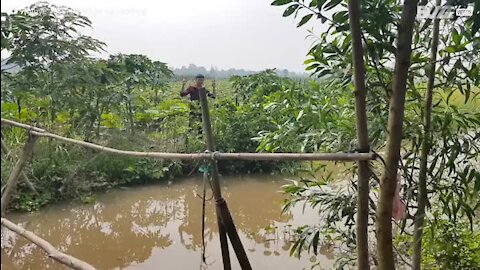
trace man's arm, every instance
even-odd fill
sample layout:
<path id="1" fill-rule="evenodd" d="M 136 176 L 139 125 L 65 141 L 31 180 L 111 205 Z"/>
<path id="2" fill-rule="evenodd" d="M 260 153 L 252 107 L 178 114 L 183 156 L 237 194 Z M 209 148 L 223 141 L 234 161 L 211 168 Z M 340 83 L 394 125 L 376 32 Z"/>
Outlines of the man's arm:
<path id="1" fill-rule="evenodd" d="M 182 88 L 181 86 L 180 96 L 183 97 L 189 94 L 189 88 L 185 89 L 186 82 L 187 82 L 185 78 L 184 78 L 182 82 Z"/>
<path id="2" fill-rule="evenodd" d="M 190 87 L 188 88 L 187 89 L 180 92 L 180 96 L 182 97 L 186 96 L 190 94 Z"/>
<path id="3" fill-rule="evenodd" d="M 205 88 L 207 96 L 211 98 L 216 98 L 216 95 L 212 93 L 211 93 L 207 90 Z"/>
<path id="4" fill-rule="evenodd" d="M 216 89 L 216 84 L 215 80 L 212 80 L 212 83 L 213 93 L 211 93 L 205 88 L 206 93 L 208 97 L 212 98 L 216 98 L 216 93 L 215 95 Z"/>

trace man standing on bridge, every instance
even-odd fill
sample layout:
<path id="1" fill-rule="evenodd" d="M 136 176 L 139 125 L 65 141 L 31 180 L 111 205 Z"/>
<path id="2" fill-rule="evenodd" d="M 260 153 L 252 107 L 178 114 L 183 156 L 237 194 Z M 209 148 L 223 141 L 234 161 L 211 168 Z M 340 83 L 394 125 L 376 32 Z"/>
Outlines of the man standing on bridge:
<path id="1" fill-rule="evenodd" d="M 182 89 L 179 96 L 183 97 L 188 95 L 190 99 L 190 107 L 189 126 L 191 129 L 194 122 L 201 122 L 202 116 L 199 103 L 200 97 L 199 89 L 204 88 L 204 84 L 205 78 L 202 74 L 198 74 L 195 78 L 195 83 L 186 89 L 185 90 L 186 79 L 183 80 Z M 206 90 L 205 90 L 208 97 L 213 98 L 217 97 L 215 95 Z M 202 131 L 200 126 L 199 133 Z"/>

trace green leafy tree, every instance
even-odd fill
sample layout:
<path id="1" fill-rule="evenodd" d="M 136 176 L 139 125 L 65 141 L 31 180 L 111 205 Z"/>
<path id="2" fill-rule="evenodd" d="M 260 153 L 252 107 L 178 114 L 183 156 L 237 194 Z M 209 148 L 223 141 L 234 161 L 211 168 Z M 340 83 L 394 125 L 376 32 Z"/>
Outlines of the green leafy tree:
<path id="1" fill-rule="evenodd" d="M 59 87 L 70 94 L 62 98 L 63 110 L 68 109 L 68 118 L 72 131 L 80 130 L 85 140 L 92 140 L 94 135 L 98 137 L 100 135 L 101 117 L 105 111 L 118 109 L 119 92 L 115 89 L 118 83 L 114 80 L 113 71 L 109 69 L 105 60 L 86 59 L 85 61 L 78 62 L 70 64 L 66 63 L 61 65 L 57 65 L 56 73 L 59 77 Z"/>
<path id="2" fill-rule="evenodd" d="M 127 121 L 129 124 L 129 130 L 132 135 L 135 131 L 135 126 L 134 115 L 136 110 L 135 105 L 135 100 L 137 96 L 137 92 L 142 90 L 148 83 L 149 77 L 151 73 L 153 64 L 149 58 L 143 55 L 130 54 L 130 55 L 119 54 L 117 55 L 112 55 L 108 60 L 108 67 L 114 71 L 114 75 L 123 85 L 123 90 L 121 95 L 123 99 L 125 107 L 125 113 L 127 117 Z"/>
<path id="3" fill-rule="evenodd" d="M 173 77 L 173 73 L 168 67 L 165 63 L 158 61 L 154 61 L 152 64 L 152 69 L 150 73 L 148 78 L 151 89 L 154 93 L 153 102 L 154 106 L 158 105 L 160 101 L 160 92 L 168 86 L 168 80 Z"/>
<path id="4" fill-rule="evenodd" d="M 81 61 L 91 53 L 102 51 L 105 44 L 91 37 L 81 34 L 81 28 L 91 27 L 91 22 L 88 18 L 69 8 L 61 6 L 52 5 L 46 2 L 38 2 L 28 7 L 11 13 L 2 13 L 1 44 L 1 49 L 10 55 L 5 63 L 22 68 L 16 75 L 17 85 L 24 85 L 13 92 L 20 111 L 23 91 L 35 91 L 39 94 L 49 96 L 51 101 L 50 112 L 52 123 L 55 119 L 56 111 L 63 105 L 58 103 L 66 93 L 58 87 L 58 79 L 55 73 L 56 65 Z M 2 70 L 3 74 L 9 70 Z"/>
<path id="5" fill-rule="evenodd" d="M 73 61 L 95 52 L 101 51 L 105 44 L 91 37 L 81 34 L 80 29 L 87 27 L 91 27 L 91 21 L 74 10 L 63 6 L 52 5 L 46 2 L 37 2 L 29 7 L 10 14 L 6 13 L 2 13 L 2 43 L 2 50 L 7 50 L 10 54 L 7 63 L 15 64 L 25 68 L 46 68 L 52 63 L 64 61 Z"/>
<path id="6" fill-rule="evenodd" d="M 369 125 L 369 135 L 374 150 L 383 148 L 387 135 L 387 120 L 388 104 L 390 104 L 390 143 L 387 147 L 386 172 L 381 184 L 382 196 L 379 202 L 380 207 L 377 221 L 378 250 L 380 269 L 393 269 L 393 263 L 391 243 L 391 202 L 396 183 L 395 174 L 399 165 L 407 182 L 404 190 L 415 191 L 418 186 L 418 178 L 419 147 L 423 139 L 422 122 L 418 121 L 418 115 L 424 114 L 424 105 L 419 101 L 426 95 L 425 86 L 431 58 L 429 54 L 433 28 L 431 19 L 414 21 L 415 10 L 402 13 L 398 1 L 375 0 L 360 2 L 362 38 L 365 54 L 366 86 L 369 91 L 367 102 Z M 450 187 L 462 187 L 461 190 L 471 191 L 472 182 L 462 182 L 451 175 L 461 175 L 463 169 L 453 163 L 459 162 L 457 150 L 460 153 L 478 152 L 478 143 L 472 141 L 478 131 L 478 111 L 458 111 L 455 104 L 447 98 L 446 102 L 440 102 L 444 97 L 461 94 L 466 102 L 475 104 L 476 94 L 471 85 L 479 85 L 479 38 L 480 9 L 478 3 L 474 7 L 474 15 L 469 18 L 454 17 L 450 20 L 442 21 L 438 49 L 441 58 L 436 60 L 439 65 L 435 73 L 433 117 L 433 140 L 443 142 L 438 147 L 434 144 L 428 154 L 429 166 L 437 174 L 428 174 L 428 190 L 429 198 L 441 201 L 447 198 L 449 202 L 440 204 L 443 209 L 450 209 L 449 203 L 456 200 L 454 196 L 440 193 L 441 188 L 434 179 L 443 178 Z M 327 30 L 317 37 L 315 42 L 308 54 L 308 58 L 305 62 L 309 71 L 322 78 L 339 78 L 344 87 L 351 87 L 352 69 L 352 37 L 349 26 L 346 2 L 333 0 L 329 1 L 308 1 L 276 0 L 271 5 L 288 5 L 283 15 L 300 17 L 298 26 L 302 26 L 314 17 L 327 25 Z M 456 206 L 454 210 L 464 213 L 470 220 L 472 211 L 476 204 L 476 198 Z M 438 167 L 437 161 L 445 159 L 451 161 L 450 175 L 446 175 L 443 171 L 448 164 Z M 416 204 L 416 192 L 405 193 L 407 205 Z M 468 164 L 475 164 L 475 159 L 468 154 L 459 159 Z M 399 164 L 398 156 L 401 141 L 407 142 L 401 146 L 405 154 Z M 453 123 L 449 115 L 453 112 L 463 124 Z M 471 148 L 456 150 L 464 139 Z M 460 5 L 473 4 L 472 0 L 445 4 Z M 417 4 L 414 0 L 404 5 L 415 9 Z M 411 37 L 411 53 L 409 42 L 409 27 L 414 28 Z M 397 26 L 408 32 L 406 36 L 400 36 L 406 32 L 397 32 Z M 396 57 L 399 65 L 394 68 L 392 60 Z M 443 115 L 443 119 L 434 116 Z M 405 81 L 407 91 L 403 87 Z M 404 106 L 405 96 L 407 101 Z"/>

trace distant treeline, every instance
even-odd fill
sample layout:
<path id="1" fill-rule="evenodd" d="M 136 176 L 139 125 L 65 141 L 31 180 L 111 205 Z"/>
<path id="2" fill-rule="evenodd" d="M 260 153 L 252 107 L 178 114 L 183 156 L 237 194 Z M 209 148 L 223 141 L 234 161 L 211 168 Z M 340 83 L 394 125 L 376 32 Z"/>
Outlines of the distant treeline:
<path id="1" fill-rule="evenodd" d="M 241 76 L 245 76 L 255 74 L 260 71 L 256 71 L 241 69 L 228 69 L 226 70 L 213 67 L 207 70 L 204 66 L 198 66 L 191 64 L 187 67 L 183 66 L 180 68 L 173 68 L 172 70 L 177 78 L 185 77 L 190 78 L 195 76 L 198 74 L 202 74 L 208 78 L 216 78 L 220 79 L 225 78 L 229 78 L 234 75 Z M 309 76 L 308 73 L 303 73 L 291 72 L 286 69 L 274 69 L 277 75 L 282 77 L 299 78 L 305 78 Z M 22 69 L 19 65 L 12 63 L 7 63 L 7 59 L 1 59 L 1 68 L 2 72 L 15 73 Z"/>
<path id="2" fill-rule="evenodd" d="M 242 76 L 251 75 L 259 72 L 257 71 L 248 70 L 242 69 L 229 69 L 225 70 L 212 67 L 208 69 L 202 66 L 198 66 L 191 64 L 187 67 L 183 66 L 180 68 L 174 68 L 172 69 L 176 77 L 193 77 L 198 74 L 202 74 L 208 78 L 228 78 L 235 75 Z M 303 78 L 309 75 L 306 73 L 301 73 L 291 72 L 286 69 L 275 69 L 278 76 L 287 77 L 301 77 Z"/>

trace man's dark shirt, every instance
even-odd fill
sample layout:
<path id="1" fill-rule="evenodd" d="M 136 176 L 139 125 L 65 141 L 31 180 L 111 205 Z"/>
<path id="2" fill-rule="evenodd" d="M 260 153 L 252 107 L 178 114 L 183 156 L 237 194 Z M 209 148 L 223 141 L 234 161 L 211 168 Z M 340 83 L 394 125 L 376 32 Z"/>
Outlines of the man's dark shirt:
<path id="1" fill-rule="evenodd" d="M 191 101 L 192 100 L 199 100 L 199 88 L 198 88 L 195 86 L 190 86 L 185 90 L 180 93 L 180 96 L 185 96 L 189 95 Z M 215 95 L 211 93 L 206 90 L 207 96 L 212 97 L 210 98 L 215 98 Z"/>

